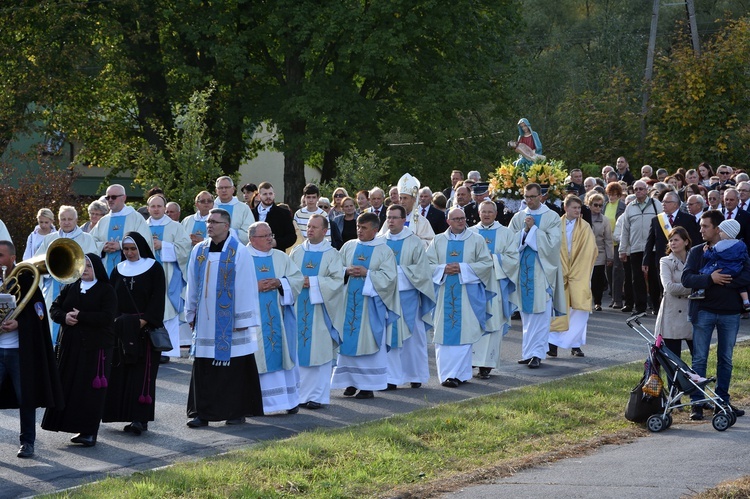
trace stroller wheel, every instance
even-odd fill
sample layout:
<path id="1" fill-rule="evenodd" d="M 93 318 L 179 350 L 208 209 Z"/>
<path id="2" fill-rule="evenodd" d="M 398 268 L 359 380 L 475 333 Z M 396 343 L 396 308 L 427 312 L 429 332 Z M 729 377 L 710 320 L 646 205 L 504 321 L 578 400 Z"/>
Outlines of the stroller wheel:
<path id="1" fill-rule="evenodd" d="M 712 420 L 712 424 L 715 430 L 720 431 L 724 431 L 731 426 L 731 421 L 730 417 L 726 414 L 722 413 L 718 413 L 714 415 Z"/>
<path id="2" fill-rule="evenodd" d="M 730 418 L 730 427 L 734 425 L 735 424 L 737 420 L 737 416 L 736 415 L 733 411 L 729 411 L 728 414 Z"/>
<path id="3" fill-rule="evenodd" d="M 647 421 L 647 428 L 652 432 L 659 432 L 667 428 L 667 420 L 660 414 L 654 414 L 649 417 Z"/>

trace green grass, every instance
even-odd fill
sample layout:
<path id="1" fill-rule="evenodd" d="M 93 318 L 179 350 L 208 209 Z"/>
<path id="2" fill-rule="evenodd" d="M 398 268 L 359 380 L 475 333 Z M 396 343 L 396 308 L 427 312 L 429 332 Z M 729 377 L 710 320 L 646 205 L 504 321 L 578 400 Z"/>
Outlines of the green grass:
<path id="1" fill-rule="evenodd" d="M 171 497 L 248 497 L 269 498 L 284 497 L 339 498 L 385 496 L 420 491 L 418 495 L 425 495 L 431 484 L 490 468 L 517 467 L 534 460 L 549 459 L 551 454 L 565 455 L 613 435 L 633 434 L 634 425 L 624 419 L 623 414 L 629 391 L 638 381 L 642 368 L 640 362 L 452 404 L 448 404 L 342 429 L 306 432 L 285 440 L 265 442 L 244 450 L 122 478 L 111 478 L 57 495 L 61 497 L 123 497 L 136 498 Z M 736 401 L 750 389 L 750 346 L 738 346 L 735 352 L 733 386 Z M 708 366 L 716 366 L 713 357 Z M 646 434 L 640 429 L 634 434 Z"/>

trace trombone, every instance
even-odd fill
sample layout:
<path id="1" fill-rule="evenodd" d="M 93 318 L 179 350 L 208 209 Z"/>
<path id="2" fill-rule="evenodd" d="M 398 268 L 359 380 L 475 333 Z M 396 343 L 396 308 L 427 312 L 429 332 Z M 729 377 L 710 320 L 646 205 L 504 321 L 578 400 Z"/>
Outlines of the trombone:
<path id="1" fill-rule="evenodd" d="M 9 312 L 0 322 L 16 319 L 20 313 L 28 303 L 39 285 L 42 274 L 48 274 L 63 284 L 71 284 L 81 277 L 85 268 L 85 256 L 79 244 L 70 239 L 60 238 L 52 242 L 44 255 L 39 255 L 23 261 L 16 265 L 6 278 L 5 273 L 5 267 L 3 267 L 3 281 L 0 285 L 0 294 L 9 294 L 14 296 L 16 301 L 16 308 Z M 21 296 L 22 292 L 18 277 L 29 271 L 33 277 L 33 283 L 25 295 Z"/>

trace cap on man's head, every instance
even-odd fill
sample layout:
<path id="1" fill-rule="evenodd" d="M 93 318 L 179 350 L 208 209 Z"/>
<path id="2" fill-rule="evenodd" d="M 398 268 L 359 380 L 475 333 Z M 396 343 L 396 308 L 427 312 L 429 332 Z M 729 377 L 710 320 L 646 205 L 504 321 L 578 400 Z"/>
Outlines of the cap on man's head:
<path id="1" fill-rule="evenodd" d="M 472 187 L 472 192 L 474 195 L 478 195 L 483 194 L 488 192 L 489 188 L 489 183 L 483 182 L 476 182 Z"/>
<path id="2" fill-rule="evenodd" d="M 719 230 L 727 234 L 730 238 L 735 239 L 739 233 L 741 228 L 740 224 L 736 219 L 732 219 L 722 221 L 719 225 Z"/>

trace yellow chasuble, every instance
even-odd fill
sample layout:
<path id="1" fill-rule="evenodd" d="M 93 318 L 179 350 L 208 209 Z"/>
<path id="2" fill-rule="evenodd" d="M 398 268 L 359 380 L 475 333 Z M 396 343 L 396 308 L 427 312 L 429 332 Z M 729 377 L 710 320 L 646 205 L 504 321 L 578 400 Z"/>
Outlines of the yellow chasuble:
<path id="1" fill-rule="evenodd" d="M 593 231 L 588 223 L 579 216 L 573 230 L 573 240 L 570 254 L 568 250 L 567 235 L 565 227 L 565 216 L 562 217 L 561 265 L 566 299 L 568 306 L 568 310 L 573 309 L 591 312 L 592 295 L 591 290 L 591 275 L 598 252 Z M 569 327 L 569 313 L 568 315 L 556 317 L 551 321 L 550 331 L 567 331 Z"/>

